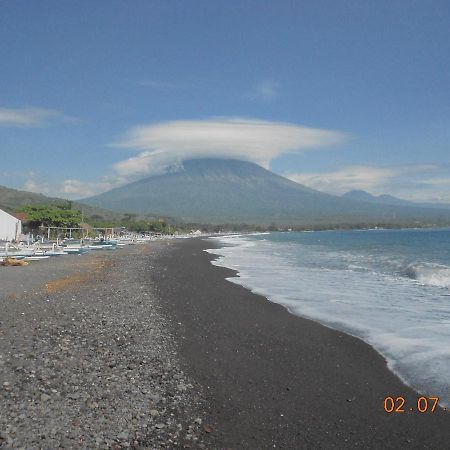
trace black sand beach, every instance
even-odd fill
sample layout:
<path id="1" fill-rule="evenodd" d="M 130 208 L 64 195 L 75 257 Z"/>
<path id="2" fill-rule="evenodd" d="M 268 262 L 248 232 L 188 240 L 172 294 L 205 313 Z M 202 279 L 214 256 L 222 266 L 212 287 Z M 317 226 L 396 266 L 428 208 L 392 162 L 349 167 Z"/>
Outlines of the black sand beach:
<path id="1" fill-rule="evenodd" d="M 209 421 L 213 429 L 210 442 L 214 448 L 253 449 L 279 448 L 288 449 L 319 448 L 448 448 L 450 444 L 450 415 L 442 410 L 426 414 L 411 412 L 387 414 L 383 409 L 383 399 L 387 396 L 404 396 L 415 407 L 418 394 L 403 384 L 387 367 L 384 359 L 368 345 L 357 339 L 308 320 L 293 316 L 282 307 L 224 279 L 234 275 L 234 271 L 212 266 L 209 261 L 214 258 L 201 250 L 213 247 L 211 242 L 190 240 L 176 244 L 158 258 L 152 277 L 158 281 L 159 293 L 169 317 L 173 317 L 175 329 L 181 344 L 180 350 L 188 374 L 203 386 L 207 396 Z"/>
<path id="2" fill-rule="evenodd" d="M 0 448 L 47 449 L 136 448 L 183 448 L 184 444 L 202 447 L 202 405 L 198 386 L 182 372 L 178 358 L 177 343 L 170 334 L 168 321 L 161 312 L 155 286 L 148 277 L 158 253 L 168 247 L 164 241 L 148 246 L 134 246 L 112 252 L 102 251 L 80 256 L 64 256 L 33 263 L 26 267 L 0 267 Z"/>
<path id="3" fill-rule="evenodd" d="M 235 272 L 210 265 L 212 256 L 202 251 L 213 244 L 197 238 L 183 241 L 155 242 L 145 246 L 39 262 L 23 268 L 0 268 L 0 447 L 33 449 L 74 448 L 152 449 L 169 448 L 245 449 L 362 448 L 448 448 L 450 437 L 450 416 L 446 412 L 389 414 L 383 411 L 383 397 L 403 395 L 413 406 L 418 396 L 387 369 L 384 359 L 370 347 L 359 340 L 290 314 L 285 309 L 226 280 Z"/>

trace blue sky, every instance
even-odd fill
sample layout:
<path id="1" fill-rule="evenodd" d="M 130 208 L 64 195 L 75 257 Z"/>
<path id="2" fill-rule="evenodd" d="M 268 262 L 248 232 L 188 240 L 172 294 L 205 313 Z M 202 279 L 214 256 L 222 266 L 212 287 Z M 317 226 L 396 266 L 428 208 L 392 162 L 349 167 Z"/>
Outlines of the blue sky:
<path id="1" fill-rule="evenodd" d="M 10 0 L 0 2 L 0 184 L 65 197 L 78 198 L 161 171 L 187 157 L 228 156 L 252 160 L 304 184 L 336 194 L 360 187 L 374 193 L 388 193 L 411 199 L 450 201 L 450 2 L 446 1 L 238 1 L 45 1 L 36 2 Z"/>

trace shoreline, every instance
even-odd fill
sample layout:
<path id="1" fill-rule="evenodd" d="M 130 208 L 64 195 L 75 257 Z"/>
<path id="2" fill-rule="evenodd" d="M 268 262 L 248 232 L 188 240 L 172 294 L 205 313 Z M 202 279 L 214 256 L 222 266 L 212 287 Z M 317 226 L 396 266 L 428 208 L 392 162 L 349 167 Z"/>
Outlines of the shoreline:
<path id="1" fill-rule="evenodd" d="M 198 238 L 155 242 L 148 245 L 39 262 L 22 268 L 0 267 L 0 448 L 137 448 L 249 449 L 282 448 L 445 448 L 450 438 L 450 415 L 440 410 L 433 413 L 386 414 L 383 409 L 383 397 L 402 395 L 412 403 L 419 395 L 391 372 L 382 356 L 358 338 L 291 314 L 286 308 L 225 279 L 236 275 L 235 271 L 210 264 L 216 257 L 203 251 L 213 243 Z"/>
<path id="2" fill-rule="evenodd" d="M 221 244 L 214 241 L 210 244 L 212 248 L 205 251 L 213 255 L 212 265 L 231 270 L 236 273 L 227 280 L 241 286 L 273 303 L 281 305 L 291 314 L 297 317 L 315 322 L 327 328 L 344 333 L 367 344 L 383 358 L 389 370 L 406 385 L 418 393 L 419 396 L 440 397 L 439 404 L 437 407 L 450 412 L 450 386 L 446 385 L 444 387 L 438 386 L 435 389 L 431 386 L 425 386 L 419 382 L 428 377 L 424 376 L 417 382 L 412 375 L 404 371 L 399 371 L 396 367 L 401 362 L 401 358 L 396 358 L 389 354 L 376 339 L 369 339 L 368 337 L 352 324 L 353 330 L 346 326 L 337 320 L 332 320 L 333 316 L 330 315 L 323 318 L 313 312 L 309 314 L 300 309 L 300 312 L 296 311 L 296 304 L 289 301 L 283 301 L 283 297 L 277 296 L 276 291 L 272 291 L 267 285 L 255 284 L 253 286 L 247 282 L 248 274 L 248 270 L 242 271 L 240 264 L 235 270 L 231 265 L 226 265 L 222 262 L 214 262 L 219 259 L 223 256 L 220 250 L 216 252 L 215 248 L 219 249 L 223 246 L 228 247 L 229 243 Z M 422 286 L 422 284 L 417 277 L 413 280 Z M 250 270 L 250 279 L 255 274 Z M 376 231 L 391 231 L 389 230 L 373 230 Z M 301 295 L 300 290 L 296 292 Z M 442 229 L 435 229 L 440 232 Z M 225 261 L 229 258 L 225 257 Z"/>
<path id="3" fill-rule="evenodd" d="M 434 413 L 421 414 L 417 411 L 388 414 L 382 409 L 385 396 L 405 396 L 408 405 L 414 405 L 420 395 L 401 381 L 389 368 L 383 356 L 360 339 L 332 329 L 311 320 L 292 315 L 286 308 L 225 279 L 236 275 L 235 271 L 210 264 L 215 256 L 202 251 L 214 246 L 199 239 L 176 244 L 157 261 L 173 277 L 161 280 L 159 284 L 160 297 L 164 298 L 166 314 L 172 318 L 179 341 L 186 372 L 203 385 L 207 394 L 209 418 L 215 431 L 211 437 L 216 448 L 318 448 L 388 448 L 396 445 L 402 448 L 443 448 L 450 439 L 450 415 L 438 408 Z"/>

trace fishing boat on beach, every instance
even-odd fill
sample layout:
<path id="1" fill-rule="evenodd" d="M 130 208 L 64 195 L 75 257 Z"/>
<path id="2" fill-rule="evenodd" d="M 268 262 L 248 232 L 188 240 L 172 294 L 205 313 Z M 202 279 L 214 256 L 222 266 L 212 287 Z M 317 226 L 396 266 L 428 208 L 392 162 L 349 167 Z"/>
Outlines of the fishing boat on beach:
<path id="1" fill-rule="evenodd" d="M 89 246 L 86 246 L 83 240 L 77 240 L 71 239 L 63 242 L 62 246 L 63 250 L 64 253 L 69 254 L 78 254 L 78 255 L 86 253 L 90 251 L 90 250 Z"/>
<path id="2" fill-rule="evenodd" d="M 51 257 L 47 255 L 33 255 L 31 256 L 26 256 L 22 259 L 25 261 L 38 261 L 48 259 Z"/>
<path id="3" fill-rule="evenodd" d="M 32 249 L 25 247 L 25 248 L 9 243 L 5 243 L 5 245 L 1 247 L 0 248 L 0 258 L 11 257 L 18 259 L 22 259 L 26 256 L 31 256 L 33 253 L 33 249 Z"/>
<path id="4" fill-rule="evenodd" d="M 102 239 L 91 241 L 88 247 L 92 250 L 112 250 L 116 249 L 118 245 L 118 241 L 116 240 L 110 239 L 106 239 L 100 238 Z"/>

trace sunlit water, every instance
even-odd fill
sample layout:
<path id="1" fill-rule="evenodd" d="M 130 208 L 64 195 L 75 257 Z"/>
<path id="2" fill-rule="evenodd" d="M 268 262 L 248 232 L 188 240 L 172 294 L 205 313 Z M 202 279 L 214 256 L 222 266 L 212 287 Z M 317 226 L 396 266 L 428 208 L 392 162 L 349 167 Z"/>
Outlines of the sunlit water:
<path id="1" fill-rule="evenodd" d="M 213 264 L 236 269 L 240 274 L 230 280 L 285 306 L 291 313 L 316 320 L 328 326 L 354 335 L 369 343 L 387 359 L 390 368 L 406 382 L 424 394 L 440 397 L 443 405 L 450 405 L 450 230 L 371 230 L 367 231 L 342 231 L 295 233 L 278 233 L 212 238 L 219 241 L 221 248 L 208 251 L 220 256 Z"/>

